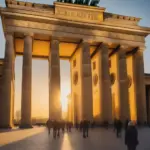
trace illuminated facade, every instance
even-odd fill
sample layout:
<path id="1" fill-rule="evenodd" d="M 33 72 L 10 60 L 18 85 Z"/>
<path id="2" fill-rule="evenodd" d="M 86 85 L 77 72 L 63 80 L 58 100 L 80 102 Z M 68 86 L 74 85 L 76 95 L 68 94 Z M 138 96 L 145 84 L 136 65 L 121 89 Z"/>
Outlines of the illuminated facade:
<path id="1" fill-rule="evenodd" d="M 22 86 L 21 123 L 21 127 L 31 127 L 31 104 L 32 58 L 46 59 L 49 60 L 49 117 L 52 119 L 61 119 L 60 86 L 60 59 L 65 59 L 70 61 L 71 67 L 71 107 L 69 113 L 70 118 L 73 122 L 80 121 L 84 118 L 86 118 L 92 121 L 93 119 L 100 123 L 107 121 L 111 124 L 115 117 L 124 120 L 129 117 L 134 120 L 138 120 L 143 123 L 147 120 L 147 114 L 144 75 L 143 52 L 145 48 L 145 38 L 150 32 L 150 28 L 144 27 L 140 27 L 138 24 L 140 18 L 119 15 L 106 12 L 105 8 L 99 7 L 86 6 L 71 4 L 56 2 L 51 6 L 49 5 L 18 1 L 14 0 L 6 0 L 6 8 L 0 8 L 0 12 L 6 41 L 5 53 L 5 57 L 3 61 L 3 65 L 1 85 L 4 88 L 1 88 L 0 111 L 0 127 L 13 127 L 14 95 L 14 63 L 16 55 L 23 55 Z"/>

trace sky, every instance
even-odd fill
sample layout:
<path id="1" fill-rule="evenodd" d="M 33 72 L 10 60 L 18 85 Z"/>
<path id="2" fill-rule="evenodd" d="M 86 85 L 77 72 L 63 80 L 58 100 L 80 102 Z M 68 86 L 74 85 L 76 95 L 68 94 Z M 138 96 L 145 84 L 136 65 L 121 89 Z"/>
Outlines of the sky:
<path id="1" fill-rule="evenodd" d="M 48 64 L 48 60 L 34 60 L 33 58 L 32 65 L 32 116 L 35 117 L 48 117 Z M 123 15 L 139 17 L 143 19 L 139 23 L 140 26 L 143 26 L 150 27 L 150 0 L 100 0 L 99 6 L 104 7 L 105 7 L 107 12 L 109 12 Z M 67 99 L 66 97 L 70 92 L 70 66 L 69 61 L 62 61 L 61 59 L 60 63 L 61 73 L 61 93 L 62 100 L 64 100 L 65 101 L 63 107 L 64 111 L 66 108 Z M 22 72 L 22 57 L 18 56 L 16 57 L 15 66 L 15 112 L 21 109 L 21 94 Z M 150 60 L 149 62 L 150 54 L 150 37 L 149 35 L 146 39 L 146 48 L 144 52 L 144 65 L 145 73 L 150 73 Z M 0 58 L 4 58 L 5 41 L 1 24 L 1 19 L 0 21 Z M 27 1 L 36 3 L 53 4 L 54 1 L 50 0 L 21 0 L 23 1 Z M 0 0 L 0 6 L 6 7 L 5 6 L 5 0 Z"/>

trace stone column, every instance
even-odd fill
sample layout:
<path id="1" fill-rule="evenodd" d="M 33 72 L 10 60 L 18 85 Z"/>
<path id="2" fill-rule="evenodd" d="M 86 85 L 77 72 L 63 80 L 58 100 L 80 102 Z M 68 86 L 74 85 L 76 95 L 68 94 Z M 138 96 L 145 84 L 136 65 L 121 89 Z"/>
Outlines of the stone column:
<path id="1" fill-rule="evenodd" d="M 148 96 L 147 94 L 148 98 L 147 96 L 148 102 L 147 103 L 148 107 L 147 105 L 147 111 L 148 112 L 147 116 L 148 114 L 147 118 L 148 120 L 147 121 L 150 126 L 150 86 L 148 86 Z"/>
<path id="2" fill-rule="evenodd" d="M 61 109 L 60 92 L 60 67 L 59 50 L 59 41 L 57 40 L 51 40 L 50 46 L 49 59 L 49 117 L 50 119 L 54 119 L 58 120 L 61 119 Z"/>
<path id="3" fill-rule="evenodd" d="M 91 121 L 92 121 L 93 117 L 93 105 L 92 88 L 92 79 L 91 64 L 90 51 L 90 47 L 89 43 L 85 42 L 82 43 L 81 56 L 81 74 L 82 72 L 81 77 L 81 87 L 82 103 L 81 101 L 82 105 L 82 119 L 86 118 L 87 119 Z"/>
<path id="4" fill-rule="evenodd" d="M 122 121 L 125 121 L 126 119 L 130 119 L 129 116 L 130 112 L 129 114 L 129 101 L 128 88 L 128 84 L 127 69 L 126 56 L 125 51 L 122 47 L 118 53 L 118 82 L 119 82 L 118 86 L 119 94 L 118 92 L 119 96 L 118 94 L 119 97 L 120 111 L 119 110 L 120 114 L 119 116 Z"/>
<path id="5" fill-rule="evenodd" d="M 145 89 L 144 74 L 144 67 L 143 54 L 143 50 L 141 49 L 140 48 L 134 56 L 135 58 L 135 69 L 136 67 L 135 71 L 136 70 L 135 74 L 136 78 L 136 96 L 137 100 L 136 98 L 137 106 L 137 120 L 141 123 L 145 123 L 143 122 L 147 121 L 146 108 L 146 94 Z"/>
<path id="6" fill-rule="evenodd" d="M 14 46 L 14 38 L 12 34 L 7 33 L 5 37 L 6 38 L 5 53 L 4 63 L 3 70 L 2 83 L 3 81 L 2 95 L 0 103 L 0 127 L 5 128 L 11 128 L 13 125 L 13 107 L 12 90 L 12 83 L 13 71 L 12 71 L 14 67 L 14 53 L 15 55 Z"/>
<path id="7" fill-rule="evenodd" d="M 104 121 L 109 121 L 107 122 L 112 123 L 112 107 L 111 90 L 110 76 L 109 69 L 109 63 L 108 50 L 108 46 L 106 44 L 102 43 L 100 47 L 98 52 L 99 54 L 99 81 L 100 97 L 100 102 L 101 116 L 100 114 L 101 118 L 100 120 L 103 124 Z"/>
<path id="8" fill-rule="evenodd" d="M 22 78 L 22 94 L 21 111 L 21 123 L 20 127 L 23 128 L 30 128 L 32 127 L 31 118 L 31 100 L 32 92 L 31 94 L 32 88 L 31 90 L 32 86 L 32 37 L 30 35 L 26 35 L 28 36 L 25 36 L 24 40 L 24 44 L 23 61 Z"/>

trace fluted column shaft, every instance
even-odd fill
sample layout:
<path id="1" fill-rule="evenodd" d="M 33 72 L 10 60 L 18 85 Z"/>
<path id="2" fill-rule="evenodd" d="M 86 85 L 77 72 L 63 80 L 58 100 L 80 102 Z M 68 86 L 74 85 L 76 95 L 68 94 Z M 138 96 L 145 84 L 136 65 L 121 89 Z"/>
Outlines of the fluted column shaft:
<path id="1" fill-rule="evenodd" d="M 24 47 L 23 58 L 23 62 L 22 79 L 22 94 L 21 111 L 21 123 L 20 127 L 23 128 L 28 128 L 32 127 L 31 118 L 31 93 L 32 89 L 31 91 L 32 85 L 32 37 L 28 35 L 26 37 L 25 35 L 24 42 Z"/>
<path id="2" fill-rule="evenodd" d="M 146 95 L 145 88 L 144 73 L 144 65 L 143 56 L 143 52 L 139 49 L 137 53 L 134 55 L 135 61 L 135 69 L 136 67 L 135 71 L 136 70 L 135 74 L 136 78 L 136 94 L 137 110 L 137 120 L 142 123 L 143 123 L 147 120 L 146 107 Z"/>
<path id="3" fill-rule="evenodd" d="M 90 51 L 90 47 L 89 43 L 85 42 L 82 43 L 81 56 L 81 68 L 82 72 L 81 79 L 81 84 L 82 88 L 81 86 L 82 91 L 81 89 L 82 101 L 82 117 L 80 118 L 84 119 L 85 118 L 91 121 L 92 121 L 93 117 L 93 105 L 92 88 L 92 81 L 91 64 Z"/>
<path id="4" fill-rule="evenodd" d="M 101 114 L 101 122 L 108 121 L 108 122 L 112 122 L 112 108 L 111 91 L 110 77 L 109 68 L 109 63 L 108 50 L 108 46 L 106 44 L 102 43 L 99 49 L 99 79 L 100 96 L 100 100 Z"/>
<path id="5" fill-rule="evenodd" d="M 147 118 L 148 120 L 147 121 L 150 126 L 150 87 L 148 87 L 147 91 L 148 89 L 147 94 L 148 97 L 146 98 L 148 99 L 147 106 L 148 104 L 147 109 L 147 114 L 148 112 L 147 116 L 148 114 Z"/>
<path id="6" fill-rule="evenodd" d="M 118 53 L 118 80 L 119 84 L 118 86 L 119 96 L 118 94 L 119 98 L 120 109 L 119 113 L 120 113 L 119 115 L 121 120 L 126 121 L 124 120 L 129 119 L 129 104 L 128 89 L 128 85 L 127 70 L 126 55 L 124 50 L 123 49 L 119 49 L 121 50 Z"/>
<path id="7" fill-rule="evenodd" d="M 14 48 L 14 38 L 12 34 L 7 33 L 5 37 L 6 39 L 5 50 L 5 54 L 3 70 L 2 83 L 3 83 L 2 94 L 1 100 L 0 103 L 0 127 L 5 128 L 11 128 L 13 125 L 13 104 L 14 104 L 12 96 L 12 82 L 14 63 L 14 53 L 15 55 Z"/>
<path id="8" fill-rule="evenodd" d="M 59 41 L 55 40 L 51 40 L 50 46 L 49 61 L 49 117 L 50 119 L 54 119 L 58 120 L 61 119 L 61 109 L 60 92 L 60 67 L 59 50 Z"/>

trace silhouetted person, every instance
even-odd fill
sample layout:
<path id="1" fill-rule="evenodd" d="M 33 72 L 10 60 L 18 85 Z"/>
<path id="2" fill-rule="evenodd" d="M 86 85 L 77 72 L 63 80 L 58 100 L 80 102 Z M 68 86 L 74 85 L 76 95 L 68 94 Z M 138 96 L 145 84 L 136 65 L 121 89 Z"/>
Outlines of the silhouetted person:
<path id="1" fill-rule="evenodd" d="M 117 128 L 117 119 L 115 117 L 114 122 L 114 132 Z"/>
<path id="2" fill-rule="evenodd" d="M 48 121 L 46 123 L 48 130 L 49 135 L 50 133 L 50 131 L 52 127 L 52 122 L 49 118 Z"/>
<path id="3" fill-rule="evenodd" d="M 55 120 L 53 120 L 53 137 L 56 138 L 57 134 L 57 121 Z"/>
<path id="4" fill-rule="evenodd" d="M 57 121 L 56 125 L 57 123 L 57 137 L 61 136 L 60 135 L 61 123 L 61 121 Z"/>
<path id="5" fill-rule="evenodd" d="M 69 122 L 67 120 L 66 125 L 67 132 L 69 132 Z"/>
<path id="6" fill-rule="evenodd" d="M 84 138 L 88 137 L 89 123 L 89 121 L 85 119 L 84 119 L 82 123 L 83 130 L 82 128 L 83 132 L 83 138 Z"/>
<path id="7" fill-rule="evenodd" d="M 77 130 L 79 129 L 79 125 L 76 121 L 75 126 Z"/>
<path id="8" fill-rule="evenodd" d="M 127 131 L 129 121 L 130 120 L 126 119 L 124 127 L 126 132 L 126 129 Z"/>
<path id="9" fill-rule="evenodd" d="M 68 132 L 72 132 L 71 131 L 73 124 L 72 122 L 68 122 Z"/>
<path id="10" fill-rule="evenodd" d="M 95 128 L 95 122 L 94 120 L 91 124 L 91 127 L 92 129 Z"/>
<path id="11" fill-rule="evenodd" d="M 131 121 L 128 123 L 128 127 L 125 134 L 125 143 L 127 146 L 128 150 L 136 150 L 137 145 L 139 144 L 138 139 L 138 132 L 135 126 L 135 123 Z"/>
<path id="12" fill-rule="evenodd" d="M 64 122 L 62 119 L 61 124 L 62 133 L 64 133 L 65 129 L 65 120 Z"/>
<path id="13" fill-rule="evenodd" d="M 109 125 L 108 121 L 104 121 L 104 126 L 107 130 L 108 129 L 108 125 Z"/>
<path id="14" fill-rule="evenodd" d="M 116 123 L 116 136 L 119 137 L 121 136 L 122 127 L 122 123 L 121 120 L 118 119 Z"/>
<path id="15" fill-rule="evenodd" d="M 79 127 L 80 125 L 80 130 L 82 133 L 83 127 L 83 121 L 81 121 Z"/>

